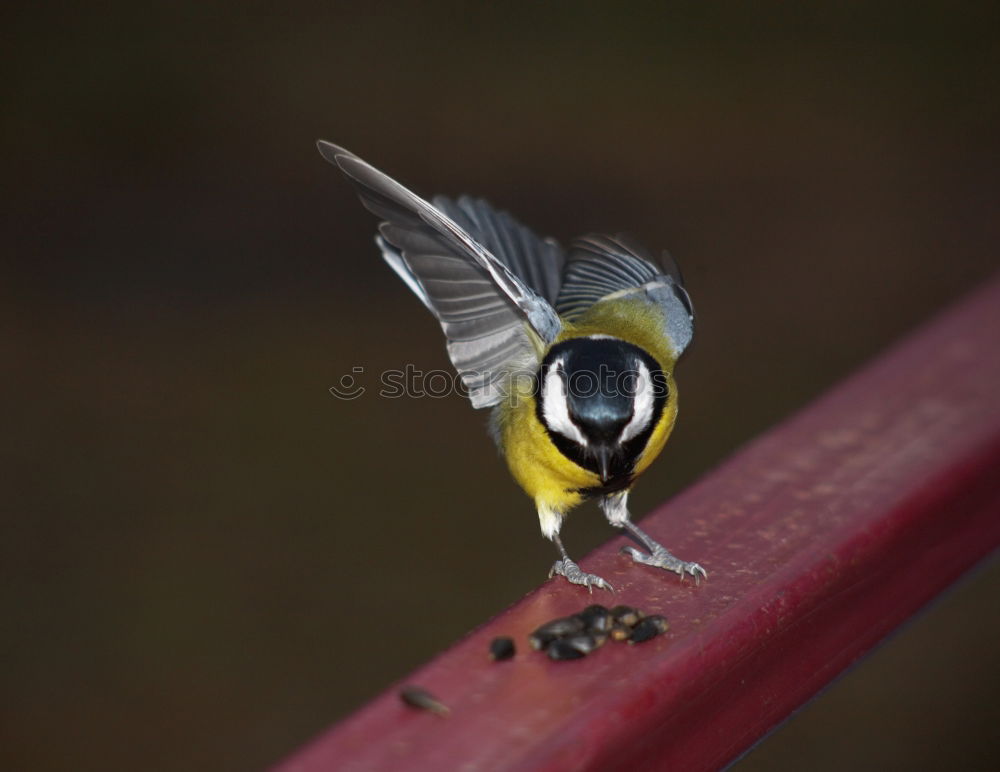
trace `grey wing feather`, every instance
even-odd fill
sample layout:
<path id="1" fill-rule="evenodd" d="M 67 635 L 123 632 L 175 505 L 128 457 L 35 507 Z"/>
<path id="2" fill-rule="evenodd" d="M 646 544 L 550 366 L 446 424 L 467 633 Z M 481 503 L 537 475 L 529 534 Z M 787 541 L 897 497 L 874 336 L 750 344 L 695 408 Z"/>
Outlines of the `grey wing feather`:
<path id="1" fill-rule="evenodd" d="M 408 287 L 423 303 L 433 314 L 434 309 L 430 302 L 426 292 L 397 249 L 383 239 L 381 235 L 377 235 L 375 240 L 385 261 L 400 277 Z"/>
<path id="2" fill-rule="evenodd" d="M 661 272 L 650 261 L 642 248 L 627 242 L 625 238 L 593 234 L 576 239 L 570 247 L 563 285 L 555 306 L 560 314 L 571 318 L 577 316 L 606 295 L 622 290 L 637 287 L 655 279 Z"/>
<path id="3" fill-rule="evenodd" d="M 568 252 L 563 282 L 556 304 L 557 313 L 569 320 L 576 319 L 596 303 L 610 295 L 633 295 L 659 306 L 664 316 L 664 333 L 670 340 L 677 356 L 681 355 L 692 339 L 694 314 L 692 305 L 676 265 L 669 256 L 665 256 L 669 264 L 664 268 L 657 266 L 648 252 L 624 234 L 613 236 L 592 234 L 573 241 Z"/>
<path id="4" fill-rule="evenodd" d="M 532 338 L 533 331 L 542 347 L 553 341 L 562 326 L 551 304 L 531 289 L 500 260 L 442 210 L 421 199 L 394 180 L 342 148 L 322 141 L 317 144 L 324 158 L 337 166 L 356 184 L 363 204 L 383 221 L 379 227 L 378 243 L 386 260 L 440 321 L 446 336 L 449 355 L 464 382 L 474 407 L 488 407 L 503 400 L 512 375 L 537 367 L 539 347 Z"/>
<path id="5" fill-rule="evenodd" d="M 556 302 L 562 279 L 562 271 L 565 260 L 564 252 L 561 246 L 551 238 L 543 239 L 513 218 L 506 212 L 497 211 L 485 200 L 463 196 L 455 200 L 442 196 L 435 196 L 431 202 L 452 219 L 503 263 L 532 290 L 552 305 Z"/>

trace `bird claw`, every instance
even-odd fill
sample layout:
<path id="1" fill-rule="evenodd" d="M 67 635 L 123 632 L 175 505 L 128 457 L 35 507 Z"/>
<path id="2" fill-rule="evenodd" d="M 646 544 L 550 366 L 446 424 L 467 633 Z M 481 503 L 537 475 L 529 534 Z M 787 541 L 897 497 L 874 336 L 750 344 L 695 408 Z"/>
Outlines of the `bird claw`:
<path id="1" fill-rule="evenodd" d="M 660 545 L 655 545 L 650 554 L 644 553 L 635 547 L 627 546 L 621 548 L 621 552 L 630 555 L 635 562 L 662 568 L 679 574 L 682 582 L 686 574 L 690 574 L 699 585 L 701 577 L 707 579 L 707 571 L 698 563 L 680 560 Z"/>
<path id="2" fill-rule="evenodd" d="M 611 584 L 599 576 L 583 572 L 575 561 L 568 560 L 557 560 L 550 569 L 549 578 L 557 574 L 564 577 L 571 583 L 586 586 L 592 595 L 594 586 L 614 593 L 614 589 Z"/>

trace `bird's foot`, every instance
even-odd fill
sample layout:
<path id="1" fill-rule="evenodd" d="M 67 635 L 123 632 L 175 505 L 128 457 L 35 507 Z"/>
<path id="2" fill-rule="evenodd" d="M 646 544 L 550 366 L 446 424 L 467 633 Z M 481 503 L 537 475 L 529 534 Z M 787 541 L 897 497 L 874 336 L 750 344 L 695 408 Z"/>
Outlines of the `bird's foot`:
<path id="1" fill-rule="evenodd" d="M 620 551 L 630 555 L 635 562 L 662 568 L 679 574 L 682 581 L 687 573 L 695 579 L 697 585 L 702 577 L 707 579 L 707 573 L 703 567 L 697 563 L 693 562 L 682 561 L 654 541 L 649 554 L 645 553 L 634 547 L 630 546 L 622 547 Z"/>
<path id="2" fill-rule="evenodd" d="M 567 559 L 555 561 L 549 573 L 550 578 L 557 574 L 563 576 L 571 583 L 586 586 L 592 594 L 594 587 L 608 590 L 613 593 L 614 589 L 610 583 L 597 575 L 583 572 L 575 561 Z"/>

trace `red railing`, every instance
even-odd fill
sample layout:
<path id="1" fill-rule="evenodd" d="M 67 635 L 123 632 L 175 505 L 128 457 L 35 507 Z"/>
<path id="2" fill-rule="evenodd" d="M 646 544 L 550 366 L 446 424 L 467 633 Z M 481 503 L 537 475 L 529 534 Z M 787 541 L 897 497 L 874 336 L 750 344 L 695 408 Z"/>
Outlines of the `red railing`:
<path id="1" fill-rule="evenodd" d="M 527 647 L 526 635 L 544 621 L 579 610 L 591 598 L 559 580 L 546 583 L 405 679 L 428 689 L 452 709 L 446 718 L 406 707 L 392 688 L 279 765 L 284 772 L 339 769 L 423 769 L 714 769 L 738 756 L 949 584 L 1000 545 L 1000 282 L 994 282 L 917 332 L 796 415 L 748 445 L 719 468 L 641 522 L 645 529 L 680 555 L 700 560 L 711 576 L 700 585 L 634 563 L 617 552 L 626 540 L 618 537 L 581 561 L 586 569 L 608 578 L 619 590 L 614 600 L 668 616 L 670 632 L 638 647 L 609 644 L 582 661 L 554 662 Z M 511 634 L 520 646 L 514 660 L 493 664 L 486 655 L 491 638 Z"/>

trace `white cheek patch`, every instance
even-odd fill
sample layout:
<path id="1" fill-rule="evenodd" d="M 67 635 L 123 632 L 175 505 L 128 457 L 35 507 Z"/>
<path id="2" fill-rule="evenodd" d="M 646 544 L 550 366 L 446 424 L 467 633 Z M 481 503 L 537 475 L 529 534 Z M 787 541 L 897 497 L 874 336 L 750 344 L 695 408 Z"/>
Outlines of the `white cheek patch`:
<path id="1" fill-rule="evenodd" d="M 640 360 L 636 360 L 637 370 L 635 392 L 633 399 L 633 415 L 622 431 L 619 440 L 619 444 L 627 442 L 640 434 L 648 428 L 652 419 L 654 402 L 654 393 L 651 375 L 645 364 Z"/>
<path id="2" fill-rule="evenodd" d="M 565 380 L 562 376 L 563 364 L 562 359 L 557 359 L 549 368 L 544 378 L 542 397 L 542 411 L 545 422 L 549 429 L 555 431 L 582 446 L 587 446 L 587 440 L 579 428 L 572 420 L 569 414 Z"/>

